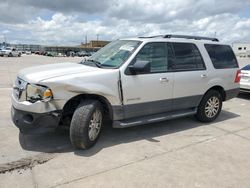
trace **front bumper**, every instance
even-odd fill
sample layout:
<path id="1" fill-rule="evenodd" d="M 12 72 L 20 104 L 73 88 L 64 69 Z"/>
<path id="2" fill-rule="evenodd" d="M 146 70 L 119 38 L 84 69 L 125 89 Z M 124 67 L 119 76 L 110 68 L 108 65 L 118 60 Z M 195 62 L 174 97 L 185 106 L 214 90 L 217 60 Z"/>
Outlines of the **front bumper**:
<path id="1" fill-rule="evenodd" d="M 11 114 L 12 120 L 15 125 L 19 128 L 21 132 L 26 133 L 37 133 L 46 132 L 50 131 L 54 129 L 58 126 L 60 119 L 61 115 L 61 111 L 55 111 L 44 113 L 36 113 L 19 110 L 15 108 L 12 105 Z"/>

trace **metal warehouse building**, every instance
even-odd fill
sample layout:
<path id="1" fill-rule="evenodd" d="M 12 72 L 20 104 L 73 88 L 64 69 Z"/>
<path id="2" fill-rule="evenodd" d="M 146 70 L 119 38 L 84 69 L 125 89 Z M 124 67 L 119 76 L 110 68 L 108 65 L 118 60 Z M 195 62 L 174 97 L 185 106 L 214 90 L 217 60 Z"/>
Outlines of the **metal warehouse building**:
<path id="1" fill-rule="evenodd" d="M 233 45 L 233 49 L 237 57 L 246 58 L 250 58 L 250 43 L 234 43 Z"/>

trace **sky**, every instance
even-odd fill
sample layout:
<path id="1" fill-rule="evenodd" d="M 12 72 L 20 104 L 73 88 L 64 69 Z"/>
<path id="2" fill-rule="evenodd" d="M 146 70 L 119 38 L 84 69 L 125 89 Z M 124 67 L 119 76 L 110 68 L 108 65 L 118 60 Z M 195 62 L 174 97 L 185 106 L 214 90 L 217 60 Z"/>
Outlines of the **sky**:
<path id="1" fill-rule="evenodd" d="M 0 42 L 17 43 L 49 45 L 78 45 L 82 42 L 85 42 L 85 35 L 88 40 L 96 40 L 98 34 L 100 40 L 113 40 L 121 38 L 140 36 L 149 36 L 163 34 L 175 34 L 196 35 L 210 37 L 216 37 L 225 43 L 244 42 L 250 42 L 250 0 L 104 0 L 5 0 L 0 0 Z"/>

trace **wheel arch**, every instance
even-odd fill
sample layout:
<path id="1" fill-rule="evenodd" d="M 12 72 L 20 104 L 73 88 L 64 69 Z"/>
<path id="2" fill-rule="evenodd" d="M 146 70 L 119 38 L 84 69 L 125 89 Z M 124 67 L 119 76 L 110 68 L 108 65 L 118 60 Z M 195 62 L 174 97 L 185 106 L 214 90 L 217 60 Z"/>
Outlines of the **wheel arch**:
<path id="1" fill-rule="evenodd" d="M 215 90 L 219 92 L 221 94 L 223 102 L 224 101 L 226 100 L 226 94 L 225 90 L 222 86 L 218 85 L 216 85 L 212 87 L 207 90 L 204 95 L 205 97 L 205 94 L 211 90 Z"/>
<path id="2" fill-rule="evenodd" d="M 61 121 L 62 121 L 66 120 L 63 118 L 71 118 L 67 120 L 66 121 L 66 122 L 70 120 L 71 122 L 71 119 L 75 110 L 81 102 L 85 100 L 92 99 L 99 101 L 102 105 L 103 106 L 105 115 L 109 117 L 107 118 L 113 119 L 113 114 L 112 107 L 110 103 L 105 97 L 95 94 L 80 94 L 71 98 L 67 101 L 63 107 L 61 119 Z"/>

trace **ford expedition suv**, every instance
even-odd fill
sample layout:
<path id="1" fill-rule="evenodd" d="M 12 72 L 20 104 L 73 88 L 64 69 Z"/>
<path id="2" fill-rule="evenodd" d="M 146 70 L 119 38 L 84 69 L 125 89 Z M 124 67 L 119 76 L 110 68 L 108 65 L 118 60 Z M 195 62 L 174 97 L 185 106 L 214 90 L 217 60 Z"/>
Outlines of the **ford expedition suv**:
<path id="1" fill-rule="evenodd" d="M 162 36 L 132 38 L 113 41 L 89 58 L 79 63 L 63 63 L 46 65 L 23 69 L 19 72 L 13 89 L 12 102 L 12 120 L 22 133 L 33 133 L 55 128 L 59 126 L 68 126 L 70 130 L 70 138 L 73 146 L 82 149 L 87 149 L 95 144 L 104 125 L 104 118 L 109 118 L 112 122 L 114 128 L 123 128 L 157 122 L 180 117 L 194 115 L 200 122 L 210 122 L 216 119 L 222 109 L 222 102 L 237 96 L 239 90 L 240 72 L 236 58 L 230 46 L 220 43 L 218 39 L 202 37 L 177 35 L 160 35 Z"/>

